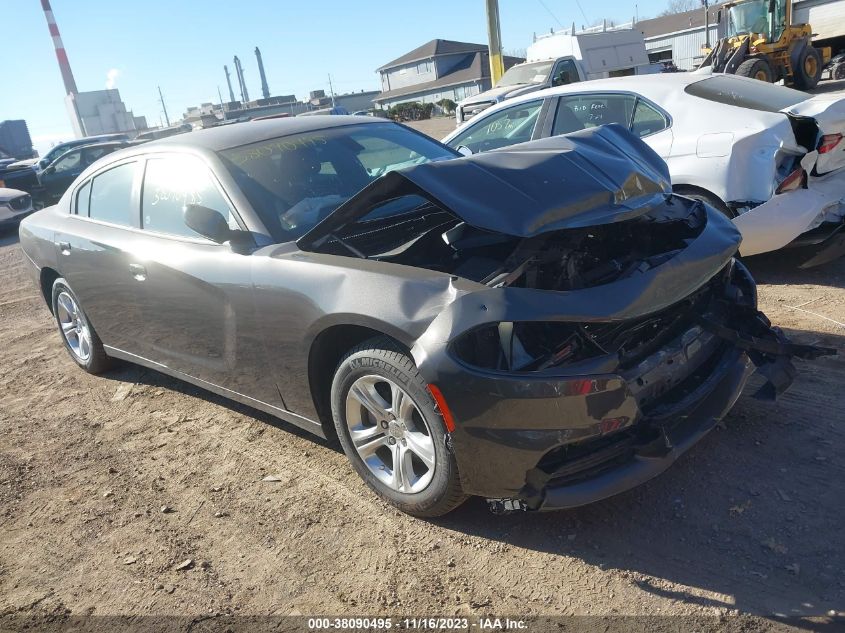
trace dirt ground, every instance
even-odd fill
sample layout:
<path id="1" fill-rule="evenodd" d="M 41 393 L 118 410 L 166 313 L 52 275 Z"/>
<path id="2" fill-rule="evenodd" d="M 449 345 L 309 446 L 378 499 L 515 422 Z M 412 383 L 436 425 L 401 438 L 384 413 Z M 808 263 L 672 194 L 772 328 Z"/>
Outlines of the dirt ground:
<path id="1" fill-rule="evenodd" d="M 14 230 L 0 237 L 0 630 L 26 619 L 39 623 L 72 615 L 187 615 L 195 621 L 219 614 L 512 615 L 684 615 L 693 618 L 696 630 L 719 630 L 735 614 L 746 614 L 741 631 L 769 630 L 789 616 L 802 628 L 836 628 L 845 614 L 845 540 L 843 533 L 845 481 L 845 356 L 801 363 L 793 388 L 775 404 L 752 400 L 753 383 L 723 424 L 660 478 L 619 497 L 569 512 L 494 517 L 477 498 L 442 520 L 423 521 L 397 513 L 368 492 L 338 448 L 264 415 L 151 371 L 125 365 L 100 378 L 79 371 L 62 348 L 52 318 L 26 274 Z M 845 348 L 845 260 L 810 271 L 798 271 L 788 258 L 777 256 L 748 261 L 760 284 L 761 308 L 798 340 Z"/>

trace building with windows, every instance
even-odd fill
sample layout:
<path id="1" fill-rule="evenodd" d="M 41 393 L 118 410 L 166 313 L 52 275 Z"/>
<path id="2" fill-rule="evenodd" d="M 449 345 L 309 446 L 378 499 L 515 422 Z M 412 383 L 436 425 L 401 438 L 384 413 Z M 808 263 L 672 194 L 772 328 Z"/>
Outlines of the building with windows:
<path id="1" fill-rule="evenodd" d="M 435 39 L 397 58 L 377 69 L 380 76 L 381 92 L 372 100 L 378 107 L 385 108 L 408 102 L 436 103 L 444 98 L 457 102 L 491 88 L 488 50 L 486 45 L 439 39 Z M 506 69 L 524 59 L 506 56 L 504 60 Z"/>
<path id="2" fill-rule="evenodd" d="M 699 66 L 704 57 L 702 49 L 708 41 L 712 45 L 719 39 L 717 19 L 719 5 L 709 7 L 709 26 L 705 31 L 705 15 L 704 8 L 640 21 L 635 25 L 643 34 L 650 62 L 672 62 L 679 70 L 693 70 Z"/>

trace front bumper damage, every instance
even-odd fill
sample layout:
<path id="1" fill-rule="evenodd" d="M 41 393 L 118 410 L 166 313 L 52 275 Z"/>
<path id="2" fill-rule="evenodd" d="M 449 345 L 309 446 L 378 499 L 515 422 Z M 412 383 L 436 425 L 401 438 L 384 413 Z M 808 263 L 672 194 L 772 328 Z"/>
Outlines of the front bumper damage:
<path id="1" fill-rule="evenodd" d="M 630 367 L 615 366 L 611 356 L 593 361 L 594 372 L 552 376 L 496 376 L 477 373 L 442 389 L 459 424 L 452 437 L 465 491 L 487 497 L 494 512 L 565 509 L 591 503 L 631 489 L 660 474 L 712 429 L 730 411 L 755 368 L 768 380 L 756 397 L 772 398 L 788 387 L 795 375 L 792 357 L 811 358 L 834 351 L 792 344 L 756 310 L 756 292 L 753 280 L 742 264 L 734 263 L 713 281 L 706 309 L 691 311 L 687 316 L 689 327 L 672 341 Z"/>

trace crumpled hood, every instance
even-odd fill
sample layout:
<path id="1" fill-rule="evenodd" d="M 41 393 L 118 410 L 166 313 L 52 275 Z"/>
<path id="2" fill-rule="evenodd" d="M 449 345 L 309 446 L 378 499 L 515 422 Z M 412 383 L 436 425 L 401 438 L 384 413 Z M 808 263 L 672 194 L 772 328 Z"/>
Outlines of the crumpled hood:
<path id="1" fill-rule="evenodd" d="M 613 124 L 558 137 L 544 139 L 472 156 L 422 164 L 385 174 L 360 191 L 297 241 L 298 246 L 305 251 L 317 240 L 366 215 L 376 204 L 405 195 L 420 194 L 474 227 L 517 237 L 529 237 L 546 232 L 620 222 L 642 215 L 664 203 L 671 191 L 670 176 L 665 162 L 648 146 L 621 126 Z"/>

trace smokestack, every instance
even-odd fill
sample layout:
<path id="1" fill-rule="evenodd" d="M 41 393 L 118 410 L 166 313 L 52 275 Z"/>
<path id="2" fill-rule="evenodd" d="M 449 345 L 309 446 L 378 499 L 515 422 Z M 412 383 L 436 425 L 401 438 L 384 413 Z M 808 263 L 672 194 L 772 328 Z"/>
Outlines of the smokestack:
<path id="1" fill-rule="evenodd" d="M 224 65 L 224 70 L 230 98 L 230 102 L 234 102 L 236 101 L 231 82 L 230 78 L 230 74 L 226 65 Z"/>
<path id="2" fill-rule="evenodd" d="M 67 55 L 50 5 L 49 0 L 41 0 L 41 4 L 45 14 L 49 29 L 55 48 L 56 54 L 64 84 L 66 94 L 76 95 L 78 91 L 69 63 Z"/>
<path id="3" fill-rule="evenodd" d="M 261 82 L 262 92 L 264 99 L 270 99 L 270 93 L 266 78 L 264 67 L 261 54 L 259 49 L 257 46 L 255 50 Z"/>
<path id="4" fill-rule="evenodd" d="M 239 83 L 240 90 L 243 104 L 249 101 L 248 91 L 246 87 L 243 70 L 242 66 L 238 57 L 234 56 L 234 62 L 236 73 Z"/>

